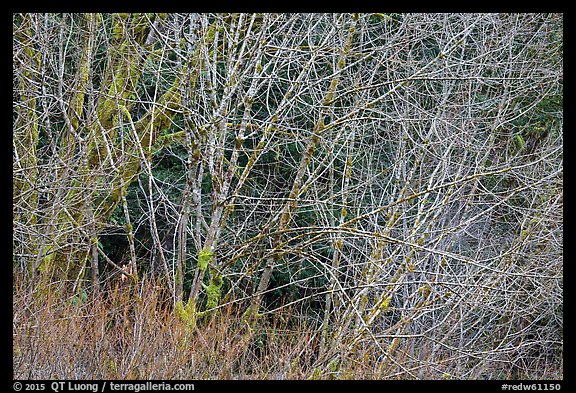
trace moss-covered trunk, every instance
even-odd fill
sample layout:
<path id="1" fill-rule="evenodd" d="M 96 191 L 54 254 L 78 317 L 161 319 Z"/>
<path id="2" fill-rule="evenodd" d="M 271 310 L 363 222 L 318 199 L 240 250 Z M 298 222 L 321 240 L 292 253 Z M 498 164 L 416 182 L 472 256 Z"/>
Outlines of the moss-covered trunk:
<path id="1" fill-rule="evenodd" d="M 14 126 L 13 145 L 13 223 L 20 222 L 24 228 L 33 228 L 37 222 L 38 187 L 36 183 L 38 178 L 37 155 L 37 148 L 39 137 L 37 109 L 38 81 L 40 76 L 41 54 L 35 47 L 35 36 L 32 27 L 34 15 L 26 14 L 21 17 L 19 27 L 15 34 L 15 39 L 20 42 L 22 48 L 20 61 L 14 61 L 14 69 L 16 73 L 19 92 L 18 103 L 14 109 L 16 118 Z M 24 245 L 23 254 L 34 255 L 37 251 L 37 244 L 26 232 L 20 243 Z M 32 265 L 28 265 L 29 270 L 32 274 Z"/>
<path id="2" fill-rule="evenodd" d="M 143 70 L 142 66 L 147 57 L 153 55 L 151 43 L 146 43 L 151 24 L 157 18 L 166 18 L 152 14 L 114 14 L 111 21 L 113 33 L 106 48 L 107 70 L 100 87 L 100 94 L 92 89 L 93 61 L 96 54 L 95 33 L 102 21 L 102 15 L 88 14 L 83 16 L 81 52 L 78 57 L 74 80 L 70 86 L 64 85 L 67 101 L 61 106 L 65 127 L 58 141 L 59 160 L 66 164 L 53 175 L 62 185 L 54 198 L 55 204 L 42 223 L 49 229 L 43 239 L 30 239 L 24 242 L 28 246 L 27 254 L 38 254 L 37 262 L 28 266 L 32 270 L 37 269 L 49 277 L 77 281 L 83 276 L 87 262 L 91 261 L 93 282 L 98 278 L 97 248 L 99 235 L 129 187 L 141 171 L 143 162 L 150 163 L 158 135 L 170 125 L 176 109 L 180 106 L 180 82 L 177 77 L 172 86 L 151 105 L 146 113 L 135 119 L 132 105 Z M 38 143 L 38 117 L 36 113 L 37 80 L 41 70 L 40 55 L 35 49 L 34 40 L 39 38 L 31 27 L 32 15 L 24 15 L 15 38 L 24 49 L 19 76 L 20 105 L 16 109 L 17 119 L 15 125 L 14 143 L 15 167 L 22 167 L 21 172 L 15 169 L 13 219 L 20 224 L 31 226 L 37 225 L 37 188 L 34 184 L 38 174 L 36 147 Z M 86 102 L 95 102 L 95 110 L 87 111 Z M 28 205 L 27 209 L 16 208 Z"/>

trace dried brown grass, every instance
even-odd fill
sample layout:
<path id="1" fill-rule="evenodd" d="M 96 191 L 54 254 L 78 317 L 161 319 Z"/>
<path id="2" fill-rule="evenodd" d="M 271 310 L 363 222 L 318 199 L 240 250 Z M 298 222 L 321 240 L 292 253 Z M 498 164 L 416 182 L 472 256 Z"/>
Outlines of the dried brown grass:
<path id="1" fill-rule="evenodd" d="M 310 344 L 316 340 L 317 332 L 293 319 L 290 323 L 282 322 L 280 318 L 264 321 L 251 333 L 242 326 L 240 310 L 232 306 L 222 308 L 216 313 L 199 321 L 195 327 L 190 327 L 176 316 L 150 282 L 145 282 L 130 293 L 114 288 L 102 293 L 100 298 L 75 305 L 71 298 L 61 298 L 53 291 L 33 291 L 16 282 L 13 293 L 13 366 L 14 378 L 21 379 L 286 379 L 303 379 L 311 376 L 314 357 L 314 346 Z"/>
<path id="2" fill-rule="evenodd" d="M 308 322 L 303 313 L 287 306 L 268 318 L 260 318 L 255 328 L 250 329 L 240 321 L 245 308 L 234 302 L 199 320 L 194 328 L 179 319 L 153 283 L 146 280 L 128 290 L 117 285 L 102 291 L 100 297 L 79 303 L 55 290 L 37 285 L 35 289 L 15 276 L 13 294 L 13 373 L 15 379 L 109 379 L 169 380 L 230 379 L 440 379 L 458 377 L 457 365 L 462 363 L 458 356 L 433 357 L 420 347 L 417 360 L 408 357 L 410 342 L 406 339 L 389 358 L 367 341 L 354 345 L 354 337 L 342 336 L 323 353 L 319 353 L 320 329 Z M 508 363 L 492 362 L 485 367 L 476 366 L 480 371 L 469 374 L 468 378 L 509 379 L 562 379 L 562 370 L 543 361 L 526 369 L 537 369 L 537 373 L 513 374 Z"/>

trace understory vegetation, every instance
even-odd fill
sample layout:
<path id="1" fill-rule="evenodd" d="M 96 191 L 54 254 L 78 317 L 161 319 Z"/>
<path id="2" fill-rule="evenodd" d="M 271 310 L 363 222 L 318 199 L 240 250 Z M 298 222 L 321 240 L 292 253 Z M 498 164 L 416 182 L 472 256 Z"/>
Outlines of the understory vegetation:
<path id="1" fill-rule="evenodd" d="M 563 18 L 562 14 L 162 14 L 29 14 L 13 14 L 13 375 L 21 379 L 563 379 Z"/>

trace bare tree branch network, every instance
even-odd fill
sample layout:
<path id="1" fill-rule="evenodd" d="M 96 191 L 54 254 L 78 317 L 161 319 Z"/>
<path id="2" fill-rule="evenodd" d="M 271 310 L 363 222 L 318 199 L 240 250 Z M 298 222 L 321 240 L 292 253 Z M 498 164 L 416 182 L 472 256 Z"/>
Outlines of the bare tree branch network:
<path id="1" fill-rule="evenodd" d="M 563 360 L 563 15 L 549 14 L 13 14 L 13 273 L 30 302 L 52 290 L 60 303 L 102 301 L 113 288 L 131 288 L 124 300 L 141 297 L 147 282 L 152 282 L 175 319 L 198 329 L 231 307 L 242 318 L 238 325 L 249 343 L 276 316 L 311 329 L 310 375 L 339 375 L 362 362 L 373 378 L 428 379 L 560 378 Z M 52 378 L 39 369 L 14 351 L 14 375 Z M 15 338 L 27 329 L 15 306 Z"/>

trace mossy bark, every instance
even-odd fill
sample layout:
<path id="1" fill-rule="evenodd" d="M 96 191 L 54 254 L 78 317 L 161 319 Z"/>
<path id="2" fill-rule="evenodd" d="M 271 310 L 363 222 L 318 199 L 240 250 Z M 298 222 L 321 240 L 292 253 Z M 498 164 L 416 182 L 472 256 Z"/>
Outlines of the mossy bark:
<path id="1" fill-rule="evenodd" d="M 99 233 L 125 195 L 129 186 L 141 172 L 141 159 L 151 160 L 158 135 L 171 124 L 171 120 L 180 105 L 180 88 L 178 79 L 139 120 L 133 123 L 130 97 L 135 95 L 142 72 L 142 64 L 152 52 L 145 41 L 155 16 L 142 14 L 115 14 L 112 18 L 113 37 L 110 42 L 106 76 L 102 82 L 100 97 L 93 112 L 89 113 L 85 110 L 85 103 L 92 93 L 90 84 L 92 60 L 95 55 L 94 35 L 103 18 L 96 14 L 86 14 L 84 18 L 82 51 L 76 66 L 76 76 L 70 89 L 72 93 L 64 107 L 68 109 L 63 113 L 68 129 L 59 140 L 59 156 L 64 163 L 77 163 L 56 175 L 65 186 L 57 193 L 58 206 L 49 220 L 54 235 L 40 243 L 36 241 L 24 242 L 32 247 L 27 253 L 39 255 L 38 265 L 30 264 L 32 271 L 36 268 L 53 278 L 77 280 L 90 254 L 93 261 L 98 257 L 91 237 L 98 239 Z M 32 14 L 22 16 L 16 38 L 24 48 L 22 56 L 26 66 L 19 74 L 20 103 L 14 143 L 19 165 L 27 168 L 25 176 L 15 175 L 13 192 L 16 198 L 26 196 L 26 204 L 32 207 L 22 211 L 14 211 L 14 220 L 32 226 L 36 224 L 37 187 L 33 187 L 37 174 L 38 119 L 36 113 L 36 92 L 34 87 L 41 72 L 40 56 L 33 43 L 36 34 L 32 29 Z M 119 128 L 129 125 L 133 134 L 122 139 L 118 136 Z M 88 237 L 82 235 L 78 228 L 92 228 Z M 106 186 L 108 192 L 85 192 Z M 72 243 L 85 245 L 70 247 L 64 246 Z M 91 199 L 86 201 L 88 193 Z M 24 205 L 16 202 L 15 206 Z"/>
<path id="2" fill-rule="evenodd" d="M 20 94 L 19 100 L 20 104 L 15 109 L 17 116 L 13 138 L 13 144 L 15 159 L 14 163 L 13 190 L 13 222 L 22 222 L 24 226 L 32 227 L 37 223 L 36 208 L 38 201 L 38 192 L 35 184 L 38 176 L 37 161 L 37 148 L 39 136 L 38 125 L 38 118 L 36 110 L 37 82 L 40 75 L 41 53 L 35 49 L 33 40 L 32 21 L 33 16 L 25 13 L 20 21 L 20 27 L 15 35 L 23 47 L 21 62 L 15 62 L 14 68 L 18 73 L 18 82 Z M 37 251 L 36 242 L 31 239 L 23 239 L 24 249 L 25 254 L 34 255 Z M 21 205 L 27 207 L 20 210 Z"/>

